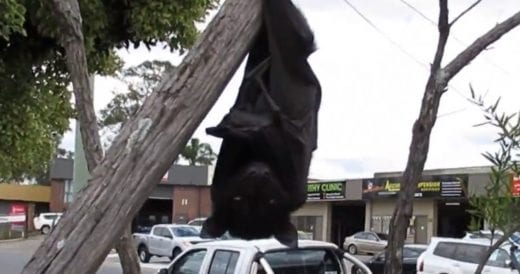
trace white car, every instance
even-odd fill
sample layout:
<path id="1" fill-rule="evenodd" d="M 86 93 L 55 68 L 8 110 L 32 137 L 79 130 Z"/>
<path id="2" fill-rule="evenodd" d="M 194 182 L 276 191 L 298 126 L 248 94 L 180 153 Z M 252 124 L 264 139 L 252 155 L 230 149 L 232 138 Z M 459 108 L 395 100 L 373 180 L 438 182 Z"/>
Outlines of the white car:
<path id="1" fill-rule="evenodd" d="M 190 225 L 196 228 L 200 231 L 201 231 L 203 225 L 207 218 L 202 217 L 200 218 L 196 218 L 191 220 L 186 224 L 189 225 Z"/>
<path id="2" fill-rule="evenodd" d="M 299 247 L 295 249 L 283 245 L 274 239 L 264 239 L 260 240 L 219 240 L 197 244 L 192 246 L 175 259 L 167 268 L 159 269 L 158 274 L 204 273 L 247 274 L 301 273 L 324 273 L 347 274 L 354 264 L 366 274 L 371 274 L 370 269 L 358 259 L 351 255 L 344 252 L 335 245 L 330 243 L 310 240 L 298 240 Z"/>
<path id="3" fill-rule="evenodd" d="M 34 226 L 36 230 L 38 230 L 43 234 L 48 234 L 50 231 L 57 223 L 60 219 L 63 214 L 61 213 L 41 213 L 39 216 L 34 218 L 33 221 Z"/>
<path id="4" fill-rule="evenodd" d="M 440 273 L 461 274 L 474 274 L 478 266 L 480 257 L 486 252 L 490 246 L 490 239 L 467 239 L 447 238 L 433 237 L 426 251 L 421 254 L 417 260 L 417 274 L 436 274 Z M 520 253 L 516 248 L 511 255 L 511 245 L 506 243 L 492 253 L 488 261 L 483 270 L 483 273 L 504 274 L 518 274 Z"/>
<path id="5" fill-rule="evenodd" d="M 137 248 L 139 259 L 146 264 L 152 256 L 163 257 L 168 257 L 173 260 L 177 256 L 183 251 L 192 245 L 200 242 L 209 241 L 211 239 L 204 239 L 200 238 L 200 232 L 194 227 L 189 225 L 167 224 L 161 224 L 157 225 L 154 225 L 148 234 L 140 233 L 133 233 L 134 243 Z"/>

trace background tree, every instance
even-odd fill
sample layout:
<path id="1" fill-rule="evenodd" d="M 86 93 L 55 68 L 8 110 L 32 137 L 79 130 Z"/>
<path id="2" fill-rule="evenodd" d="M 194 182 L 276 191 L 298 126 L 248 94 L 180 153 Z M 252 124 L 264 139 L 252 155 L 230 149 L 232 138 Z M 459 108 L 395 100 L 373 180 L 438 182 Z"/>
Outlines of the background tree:
<path id="1" fill-rule="evenodd" d="M 142 105 L 144 101 L 153 91 L 160 82 L 165 72 L 170 72 L 175 68 L 170 62 L 154 60 L 152 61 L 146 61 L 136 66 L 123 69 L 118 73 L 118 79 L 125 83 L 128 89 L 126 92 L 114 92 L 114 97 L 100 113 L 99 123 L 102 128 L 107 131 L 105 135 L 107 138 L 107 145 L 112 142 L 111 137 L 117 135 L 122 126 L 135 115 Z M 216 155 L 211 147 L 208 143 L 201 143 L 198 138 L 193 138 L 185 147 L 180 155 L 192 165 L 202 164 L 203 165 L 210 165 L 216 160 Z"/>
<path id="2" fill-rule="evenodd" d="M 474 209 L 469 212 L 477 219 L 482 220 L 486 223 L 493 234 L 499 230 L 504 234 L 495 242 L 490 241 L 490 246 L 485 254 L 482 254 L 479 265 L 475 273 L 480 274 L 489 258 L 493 252 L 511 237 L 513 233 L 520 231 L 520 198 L 513 196 L 512 185 L 512 177 L 520 175 L 520 167 L 518 162 L 520 158 L 520 112 L 511 114 L 501 113 L 498 110 L 500 99 L 491 105 L 486 105 L 482 97 L 476 97 L 472 87 L 471 89 L 473 102 L 483 110 L 485 119 L 483 123 L 477 126 L 489 125 L 498 129 L 498 137 L 495 141 L 499 146 L 498 152 L 493 153 L 487 152 L 482 154 L 486 159 L 490 161 L 492 165 L 489 184 L 486 186 L 484 195 L 476 195 L 470 198 L 470 203 Z"/>
<path id="3" fill-rule="evenodd" d="M 149 48 L 159 43 L 165 43 L 173 50 L 182 51 L 192 45 L 197 36 L 196 22 L 200 22 L 211 8 L 217 4 L 212 0 L 176 1 L 175 2 L 160 0 L 139 2 L 90 0 L 52 1 L 26 1 L 0 0 L 1 15 L 0 24 L 0 86 L 10 92 L 15 99 L 10 101 L 1 111 L 7 113 L 12 112 L 12 116 L 3 116 L 0 134 L 16 141 L 19 135 L 27 134 L 44 144 L 52 139 L 40 128 L 51 124 L 66 127 L 69 116 L 67 111 L 58 112 L 57 118 L 46 114 L 44 122 L 27 128 L 42 134 L 36 134 L 18 125 L 25 123 L 25 119 L 19 115 L 20 109 L 25 111 L 30 102 L 31 96 L 38 98 L 37 103 L 52 103 L 37 107 L 43 108 L 65 105 L 64 109 L 70 108 L 68 93 L 65 89 L 72 81 L 77 117 L 81 125 L 81 135 L 84 145 L 88 169 L 91 173 L 104 157 L 98 131 L 92 99 L 92 89 L 88 80 L 88 75 L 96 73 L 104 75 L 113 73 L 122 64 L 114 52 L 116 48 L 144 45 Z M 131 250 L 133 245 L 127 233 L 116 246 L 125 273 L 135 273 L 139 272 L 136 254 Z M 35 94 L 30 87 L 49 86 L 46 93 Z M 55 146 L 47 144 L 41 154 L 47 156 L 53 153 L 47 152 Z M 49 157 L 34 158 L 43 164 L 48 163 Z M 23 146 L 18 146 L 14 152 L 21 155 Z M 23 142 L 24 146 L 31 146 L 30 142 Z M 65 121 L 64 126 L 59 121 Z M 58 127 L 58 134 L 62 128 Z"/>
<path id="4" fill-rule="evenodd" d="M 211 147 L 208 143 L 201 143 L 198 138 L 192 138 L 188 144 L 184 148 L 180 155 L 189 162 L 189 165 L 195 165 L 199 164 L 204 165 L 210 165 L 216 160 L 216 155 L 213 151 Z"/>
<path id="5" fill-rule="evenodd" d="M 449 19 L 448 0 L 439 0 L 440 10 L 438 24 L 439 37 L 436 51 L 430 69 L 430 75 L 427 81 L 418 118 L 414 123 L 412 129 L 412 136 L 407 163 L 401 179 L 401 186 L 394 212 L 391 219 L 388 246 L 386 250 L 385 274 L 402 274 L 402 250 L 407 234 L 410 219 L 413 214 L 413 200 L 416 189 L 423 172 L 429 149 L 430 136 L 436 121 L 441 98 L 446 91 L 449 81 L 485 49 L 508 32 L 520 24 L 520 11 L 503 22 L 498 24 L 476 40 L 446 65 L 442 66 L 443 58 L 451 27 L 465 14 L 478 4 L 481 0 L 477 1 L 450 22 Z"/>

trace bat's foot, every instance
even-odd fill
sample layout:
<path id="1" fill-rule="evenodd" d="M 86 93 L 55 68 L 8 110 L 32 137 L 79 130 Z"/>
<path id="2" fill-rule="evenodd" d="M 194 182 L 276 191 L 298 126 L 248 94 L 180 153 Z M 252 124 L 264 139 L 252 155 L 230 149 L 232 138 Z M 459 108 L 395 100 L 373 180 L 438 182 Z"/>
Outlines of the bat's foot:
<path id="1" fill-rule="evenodd" d="M 298 246 L 298 236 L 297 231 L 293 225 L 289 222 L 275 232 L 274 237 L 282 244 L 292 248 L 297 248 Z"/>
<path id="2" fill-rule="evenodd" d="M 208 218 L 207 218 L 202 227 L 200 235 L 201 238 L 216 238 L 221 236 L 225 233 L 226 229 L 216 221 L 214 217 L 210 217 Z"/>

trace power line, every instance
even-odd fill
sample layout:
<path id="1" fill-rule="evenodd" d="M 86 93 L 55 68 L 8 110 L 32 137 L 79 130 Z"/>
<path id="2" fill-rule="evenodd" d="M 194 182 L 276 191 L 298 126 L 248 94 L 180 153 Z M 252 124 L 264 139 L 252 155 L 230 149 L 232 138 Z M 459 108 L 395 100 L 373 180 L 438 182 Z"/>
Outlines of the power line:
<path id="1" fill-rule="evenodd" d="M 427 69 L 429 69 L 429 66 L 425 63 L 419 60 L 398 43 L 385 33 L 383 31 L 361 12 L 348 0 L 343 0 L 346 4 L 350 6 L 357 14 L 375 30 L 381 35 L 384 37 L 395 46 L 402 51 L 402 52 L 413 60 L 420 65 L 426 68 Z"/>
<path id="2" fill-rule="evenodd" d="M 348 0 L 342 0 L 351 8 L 367 23 L 375 30 L 381 35 L 395 46 L 400 50 L 406 55 L 424 68 L 429 72 L 430 72 L 430 67 L 425 63 L 421 61 L 413 55 L 397 42 L 384 32 L 374 23 L 358 9 Z M 469 100 L 469 98 L 461 93 L 459 90 L 452 86 L 453 85 L 448 84 L 448 88 L 452 89 L 460 96 L 465 100 Z"/>
<path id="3" fill-rule="evenodd" d="M 398 0 L 419 15 L 421 17 L 432 24 L 432 25 L 436 27 L 438 26 L 437 22 L 436 22 L 427 16 L 418 9 L 411 4 L 405 0 Z M 506 70 L 490 59 L 488 58 L 484 55 L 483 58 L 490 64 L 494 66 L 508 76 L 512 75 Z M 461 45 L 468 48 L 468 44 L 466 43 L 454 36 L 451 37 Z"/>

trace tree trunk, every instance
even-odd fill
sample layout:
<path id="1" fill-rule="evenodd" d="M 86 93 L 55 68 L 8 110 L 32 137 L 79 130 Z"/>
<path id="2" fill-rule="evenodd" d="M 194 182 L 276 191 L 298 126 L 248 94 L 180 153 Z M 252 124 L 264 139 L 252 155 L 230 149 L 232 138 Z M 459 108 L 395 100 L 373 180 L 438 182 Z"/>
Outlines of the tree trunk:
<path id="1" fill-rule="evenodd" d="M 451 23 L 448 22 L 448 5 L 447 0 L 440 0 L 439 31 L 439 39 L 429 78 L 426 85 L 419 116 L 413 125 L 411 142 L 407 164 L 402 177 L 400 191 L 390 224 L 390 231 L 386 253 L 385 274 L 402 274 L 402 249 L 406 239 L 408 226 L 413 213 L 413 199 L 426 162 L 429 149 L 429 142 L 432 129 L 435 124 L 442 95 L 446 90 L 449 81 L 482 51 L 491 44 L 496 41 L 503 35 L 520 24 L 520 11 L 502 23 L 497 25 L 475 41 L 442 69 L 441 64 L 451 25 L 470 9 L 474 8 L 475 4 L 465 11 Z"/>
<path id="2" fill-rule="evenodd" d="M 159 85 L 157 91 L 148 97 L 135 117 L 125 125 L 101 162 L 93 171 L 88 186 L 83 189 L 67 211 L 56 228 L 43 242 L 25 267 L 22 273 L 94 273 L 106 257 L 114 241 L 118 238 L 170 166 L 202 120 L 213 105 L 247 53 L 259 29 L 261 21 L 261 0 L 227 0 L 222 6 L 196 44 L 190 51 L 180 66 Z"/>
<path id="3" fill-rule="evenodd" d="M 90 85 L 86 53 L 84 45 L 84 38 L 81 30 L 82 20 L 78 2 L 75 0 L 64 1 L 54 0 L 49 2 L 57 20 L 60 24 L 62 30 L 60 33 L 60 40 L 65 49 L 67 67 L 71 76 L 75 101 L 75 105 L 78 112 L 78 121 L 80 124 L 81 138 L 85 148 L 85 156 L 87 163 L 87 168 L 91 174 L 94 169 L 101 161 L 103 154 L 93 101 L 93 90 Z M 117 240 L 118 252 L 121 264 L 125 274 L 141 274 L 136 248 L 133 245 L 130 232 L 126 232 L 121 238 Z"/>
<path id="4" fill-rule="evenodd" d="M 131 226 L 129 226 L 123 231 L 123 235 L 117 241 L 117 242 L 115 247 L 119 257 L 123 272 L 124 273 L 141 273 L 139 261 L 132 238 L 131 230 Z"/>

